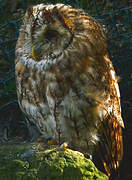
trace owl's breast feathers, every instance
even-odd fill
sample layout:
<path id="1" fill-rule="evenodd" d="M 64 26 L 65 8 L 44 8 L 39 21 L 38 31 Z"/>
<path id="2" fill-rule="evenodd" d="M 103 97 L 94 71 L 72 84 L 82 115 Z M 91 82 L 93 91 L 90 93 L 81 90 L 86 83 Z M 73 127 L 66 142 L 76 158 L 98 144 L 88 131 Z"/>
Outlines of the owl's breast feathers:
<path id="1" fill-rule="evenodd" d="M 16 48 L 16 70 L 17 90 L 19 103 L 22 110 L 28 117 L 32 121 L 37 125 L 40 130 L 46 137 L 53 136 L 60 140 L 60 138 L 68 140 L 76 149 L 92 152 L 95 150 L 94 145 L 99 145 L 99 152 L 106 171 L 108 175 L 118 172 L 119 163 L 122 158 L 123 151 L 122 144 L 122 132 L 123 122 L 121 117 L 120 100 L 120 95 L 117 80 L 113 66 L 107 55 L 106 37 L 100 25 L 83 11 L 74 9 L 70 6 L 60 4 L 54 5 L 41 5 L 34 6 L 25 14 L 25 23 L 22 27 L 20 33 Z M 35 49 L 37 43 L 40 43 L 40 47 L 39 51 Z M 52 38 L 47 36 L 48 29 L 52 35 Z M 40 52 L 41 56 L 34 53 Z M 57 34 L 57 38 L 53 37 Z M 46 37 L 47 39 L 43 41 Z"/>

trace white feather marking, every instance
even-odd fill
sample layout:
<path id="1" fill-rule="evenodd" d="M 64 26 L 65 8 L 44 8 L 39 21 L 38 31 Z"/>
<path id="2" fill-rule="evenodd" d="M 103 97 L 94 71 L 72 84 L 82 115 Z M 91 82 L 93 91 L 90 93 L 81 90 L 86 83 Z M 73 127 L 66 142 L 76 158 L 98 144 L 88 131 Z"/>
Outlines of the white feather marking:
<path id="1" fill-rule="evenodd" d="M 94 74 L 94 69 L 91 67 L 89 67 L 87 71 L 91 74 Z"/>
<path id="2" fill-rule="evenodd" d="M 35 117 L 40 116 L 39 111 L 38 113 L 38 108 L 36 106 L 29 103 L 28 102 L 27 100 L 22 100 L 21 103 L 23 108 L 25 109 L 26 113 L 30 115 L 31 116 Z"/>
<path id="3" fill-rule="evenodd" d="M 34 81 L 34 78 L 33 80 L 30 76 L 28 79 L 28 81 L 30 81 L 32 85 L 32 88 L 36 88 L 36 81 Z"/>
<path id="4" fill-rule="evenodd" d="M 41 18 L 42 20 L 43 16 L 43 12 L 41 11 L 39 14 L 39 18 Z"/>
<path id="5" fill-rule="evenodd" d="M 107 113 L 110 114 L 112 112 L 113 108 L 112 104 L 111 106 L 108 106 L 107 111 L 103 111 L 105 112 L 104 115 Z M 107 100 L 107 104 L 109 104 L 110 99 L 111 101 L 110 95 Z"/>
<path id="6" fill-rule="evenodd" d="M 109 114 L 112 112 L 113 106 L 109 106 L 107 110 Z"/>
<path id="7" fill-rule="evenodd" d="M 50 115 L 48 119 L 47 124 L 49 127 L 50 130 L 51 126 L 54 131 L 56 128 L 56 122 L 54 117 Z"/>
<path id="8" fill-rule="evenodd" d="M 120 94 L 119 87 L 116 81 L 115 83 L 115 87 L 117 92 L 117 96 L 120 97 Z"/>
<path id="9" fill-rule="evenodd" d="M 115 72 L 112 70 L 110 70 L 113 80 L 115 80 Z"/>
<path id="10" fill-rule="evenodd" d="M 104 82 L 106 78 L 104 77 L 106 76 L 103 76 L 101 81 Z"/>
<path id="11" fill-rule="evenodd" d="M 54 115 L 55 101 L 52 96 L 50 92 L 51 85 L 54 90 L 54 86 L 55 84 L 54 83 L 50 83 L 49 87 L 48 85 L 46 91 L 46 95 L 49 107 L 50 107 L 50 110 L 53 116 L 54 116 Z"/>
<path id="12" fill-rule="evenodd" d="M 39 104 L 42 110 L 42 113 L 45 114 L 50 114 L 49 106 L 43 103 L 41 103 Z"/>

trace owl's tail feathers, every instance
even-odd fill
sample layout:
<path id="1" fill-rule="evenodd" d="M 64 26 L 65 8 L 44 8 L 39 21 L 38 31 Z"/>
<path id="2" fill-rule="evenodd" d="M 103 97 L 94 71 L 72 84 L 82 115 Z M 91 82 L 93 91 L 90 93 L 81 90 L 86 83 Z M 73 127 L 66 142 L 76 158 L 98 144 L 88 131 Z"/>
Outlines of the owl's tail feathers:
<path id="1" fill-rule="evenodd" d="M 123 149 L 122 132 L 122 128 L 119 122 L 115 116 L 116 115 L 112 114 L 108 116 L 103 123 L 102 127 L 103 129 L 103 134 L 99 143 L 99 153 L 101 157 L 101 159 L 103 163 L 105 170 L 107 174 L 110 178 L 112 180 L 118 180 L 119 176 L 119 168 L 120 162 L 122 159 L 123 153 Z"/>

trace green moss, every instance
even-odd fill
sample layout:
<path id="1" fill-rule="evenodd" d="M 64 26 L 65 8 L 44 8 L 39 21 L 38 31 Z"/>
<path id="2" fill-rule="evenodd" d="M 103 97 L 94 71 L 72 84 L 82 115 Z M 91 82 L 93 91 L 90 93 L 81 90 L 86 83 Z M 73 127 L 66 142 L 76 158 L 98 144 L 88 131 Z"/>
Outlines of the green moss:
<path id="1" fill-rule="evenodd" d="M 54 147 L 54 146 L 47 148 L 43 148 L 43 146 L 39 144 L 31 145 L 27 145 L 23 144 L 25 145 L 1 145 L 0 152 L 0 175 L 2 180 L 108 180 L 107 176 L 105 175 L 97 169 L 94 165 L 91 160 L 85 158 L 83 154 L 79 152 L 68 149 L 64 151 L 59 149 L 58 147 Z M 28 153 L 31 149 L 34 149 L 38 152 L 36 152 L 29 156 Z M 24 158 L 22 158 L 23 153 L 24 154 L 25 154 Z"/>

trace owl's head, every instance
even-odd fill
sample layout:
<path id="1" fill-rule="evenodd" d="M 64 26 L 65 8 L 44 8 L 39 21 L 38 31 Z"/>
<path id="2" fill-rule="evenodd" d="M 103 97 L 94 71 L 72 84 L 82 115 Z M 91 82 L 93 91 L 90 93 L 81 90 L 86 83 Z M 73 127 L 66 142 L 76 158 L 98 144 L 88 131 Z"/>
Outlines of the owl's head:
<path id="1" fill-rule="evenodd" d="M 40 5 L 33 6 L 28 9 L 24 17 L 24 23 L 20 31 L 24 34 L 19 36 L 21 39 L 22 44 L 19 45 L 23 47 L 22 51 L 27 55 L 35 61 L 38 62 L 42 60 L 49 59 L 53 60 L 58 58 L 64 53 L 71 57 L 72 56 L 79 58 L 84 58 L 100 52 L 102 53 L 106 49 L 105 40 L 105 36 L 103 31 L 101 27 L 94 19 L 89 16 L 83 11 L 78 9 L 74 9 L 70 6 L 62 4 L 50 5 L 38 4 Z"/>
<path id="2" fill-rule="evenodd" d="M 50 58 L 50 57 L 55 58 L 59 56 L 70 44 L 72 40 L 73 36 L 72 27 L 68 26 L 67 25 L 67 19 L 64 17 L 65 15 L 62 16 L 60 8 L 65 5 L 60 4 L 60 5 L 55 6 L 51 5 L 45 5 L 41 4 L 39 5 L 30 7 L 27 12 L 24 19 L 25 23 L 26 26 L 25 26 L 28 38 L 30 39 L 30 42 L 31 46 L 26 45 L 30 48 L 30 52 L 32 52 L 32 57 L 37 61 L 41 61 L 39 60 Z M 65 7 L 68 8 L 68 6 Z"/>

